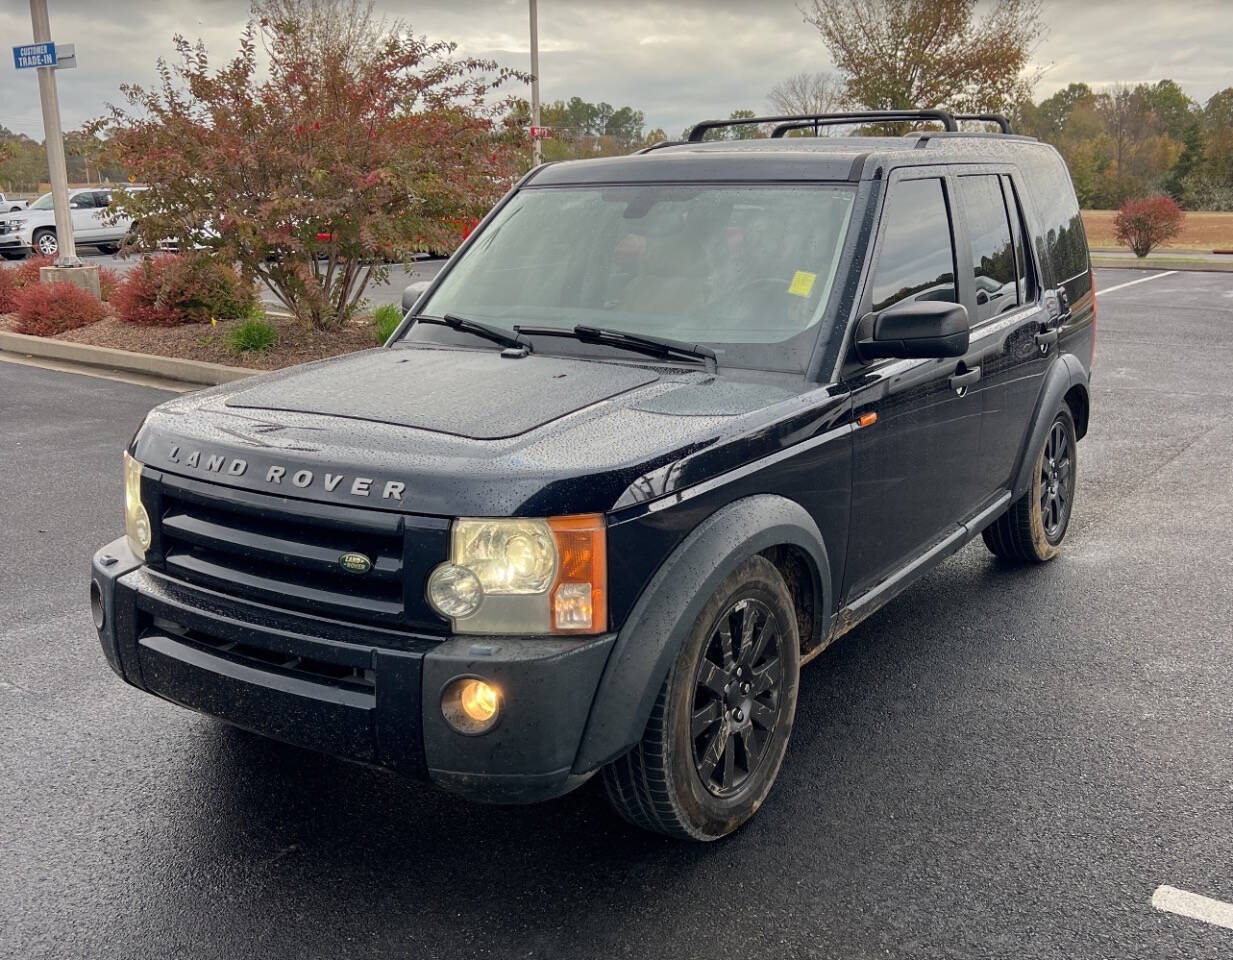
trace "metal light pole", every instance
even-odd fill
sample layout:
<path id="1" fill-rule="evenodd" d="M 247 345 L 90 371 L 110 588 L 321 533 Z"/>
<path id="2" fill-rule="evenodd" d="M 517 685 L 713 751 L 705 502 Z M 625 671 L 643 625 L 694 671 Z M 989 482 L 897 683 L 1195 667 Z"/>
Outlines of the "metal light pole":
<path id="1" fill-rule="evenodd" d="M 540 119 L 540 102 L 537 9 L 537 0 L 529 0 L 530 22 L 530 39 L 532 86 L 532 117 L 531 121 L 533 133 L 533 163 L 538 166 L 542 160 L 542 149 L 539 135 Z"/>
<path id="2" fill-rule="evenodd" d="M 76 256 L 68 194 L 67 172 L 56 85 L 55 67 L 39 67 L 37 71 L 44 127 L 45 141 L 53 199 L 58 248 L 56 267 L 81 267 L 83 262 Z M 30 0 L 31 16 L 35 43 L 52 41 L 46 0 Z"/>

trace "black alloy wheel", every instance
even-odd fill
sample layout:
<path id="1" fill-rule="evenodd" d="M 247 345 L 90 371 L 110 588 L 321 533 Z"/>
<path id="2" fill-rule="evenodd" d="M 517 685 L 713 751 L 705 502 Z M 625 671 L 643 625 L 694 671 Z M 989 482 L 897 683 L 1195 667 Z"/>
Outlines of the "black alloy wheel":
<path id="1" fill-rule="evenodd" d="M 783 685 L 783 666 L 779 653 L 782 631 L 771 608 L 758 599 L 742 599 L 725 610 L 714 626 L 695 673 L 695 689 L 691 725 L 694 767 L 706 789 L 719 798 L 738 793 L 760 767 L 781 718 L 780 691 Z"/>
<path id="2" fill-rule="evenodd" d="M 697 615 L 661 687 L 640 743 L 604 767 L 603 776 L 607 796 L 618 814 L 636 826 L 678 838 L 703 841 L 715 840 L 736 830 L 759 810 L 774 785 L 791 735 L 799 686 L 799 624 L 794 598 L 778 568 L 764 555 L 750 556 L 720 582 Z"/>
<path id="3" fill-rule="evenodd" d="M 1074 476 L 1071 443 L 1065 424 L 1055 419 L 1046 441 L 1041 462 L 1040 496 L 1041 516 L 1045 534 L 1051 544 L 1056 544 L 1065 530 L 1073 500 Z"/>

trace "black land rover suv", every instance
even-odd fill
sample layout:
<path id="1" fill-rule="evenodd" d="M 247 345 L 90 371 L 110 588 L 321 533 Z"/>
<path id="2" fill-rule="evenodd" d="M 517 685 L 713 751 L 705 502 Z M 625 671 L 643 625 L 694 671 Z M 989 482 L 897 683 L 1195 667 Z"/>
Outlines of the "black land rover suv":
<path id="1" fill-rule="evenodd" d="M 704 841 L 730 833 L 758 809 L 775 781 L 792 727 L 800 666 L 978 533 L 998 557 L 1042 563 L 1056 556 L 1074 507 L 1077 441 L 1087 432 L 1095 305 L 1086 239 L 1065 165 L 1051 147 L 1007 133 L 962 133 L 951 114 L 933 112 L 752 119 L 778 125 L 769 139 L 702 142 L 715 122 L 641 155 L 540 166 L 517 184 L 425 290 L 409 290 L 408 316 L 385 347 L 177 398 L 152 411 L 124 456 L 127 534 L 94 555 L 91 590 L 94 618 L 109 665 L 130 685 L 253 731 L 431 781 L 475 799 L 523 803 L 562 794 L 599 772 L 616 811 L 640 827 Z M 799 132 L 837 122 L 916 124 L 928 118 L 946 129 L 899 136 L 814 137 Z"/>

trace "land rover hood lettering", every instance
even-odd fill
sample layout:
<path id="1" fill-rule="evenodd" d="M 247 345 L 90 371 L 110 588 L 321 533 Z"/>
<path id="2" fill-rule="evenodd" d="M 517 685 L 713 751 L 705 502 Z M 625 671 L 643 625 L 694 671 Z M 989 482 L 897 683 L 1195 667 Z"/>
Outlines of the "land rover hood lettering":
<path id="1" fill-rule="evenodd" d="M 386 481 L 382 483 L 374 478 L 326 471 L 320 472 L 309 469 L 291 469 L 283 465 L 273 464 L 258 479 L 272 487 L 290 487 L 298 489 L 321 488 L 328 492 L 341 491 L 356 497 L 401 502 L 407 485 L 399 481 Z M 167 462 L 178 467 L 205 473 L 225 474 L 232 477 L 243 477 L 248 472 L 248 462 L 242 458 L 212 454 L 198 450 L 187 450 L 178 444 L 172 444 L 167 454 Z"/>

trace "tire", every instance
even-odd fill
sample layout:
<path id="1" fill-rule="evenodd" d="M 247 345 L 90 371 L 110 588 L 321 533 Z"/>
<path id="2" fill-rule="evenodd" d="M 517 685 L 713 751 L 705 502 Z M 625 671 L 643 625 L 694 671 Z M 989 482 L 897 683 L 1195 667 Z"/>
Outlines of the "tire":
<path id="1" fill-rule="evenodd" d="M 25 259 L 26 255 L 25 251 L 0 251 L 0 255 L 6 260 L 13 261 L 21 260 Z"/>
<path id="2" fill-rule="evenodd" d="M 106 243 L 104 244 L 99 244 L 95 247 L 99 252 L 105 255 L 114 255 L 119 252 L 120 245 L 116 243 Z"/>
<path id="3" fill-rule="evenodd" d="M 1036 455 L 1032 486 L 1001 517 L 983 531 L 984 542 L 991 552 L 1004 560 L 1044 564 L 1058 554 L 1072 515 L 1077 478 L 1077 447 L 1074 422 L 1069 409 L 1064 408 L 1056 414 L 1044 441 Z"/>
<path id="4" fill-rule="evenodd" d="M 604 768 L 603 781 L 609 801 L 620 817 L 641 828 L 681 839 L 712 841 L 731 833 L 753 816 L 769 794 L 781 766 L 791 731 L 797 699 L 800 660 L 796 613 L 789 591 L 777 568 L 761 555 L 746 560 L 718 586 L 698 617 L 661 688 L 640 744 Z"/>
<path id="5" fill-rule="evenodd" d="M 58 241 L 55 231 L 50 229 L 40 229 L 32 235 L 32 248 L 38 255 L 53 256 L 58 253 Z"/>

